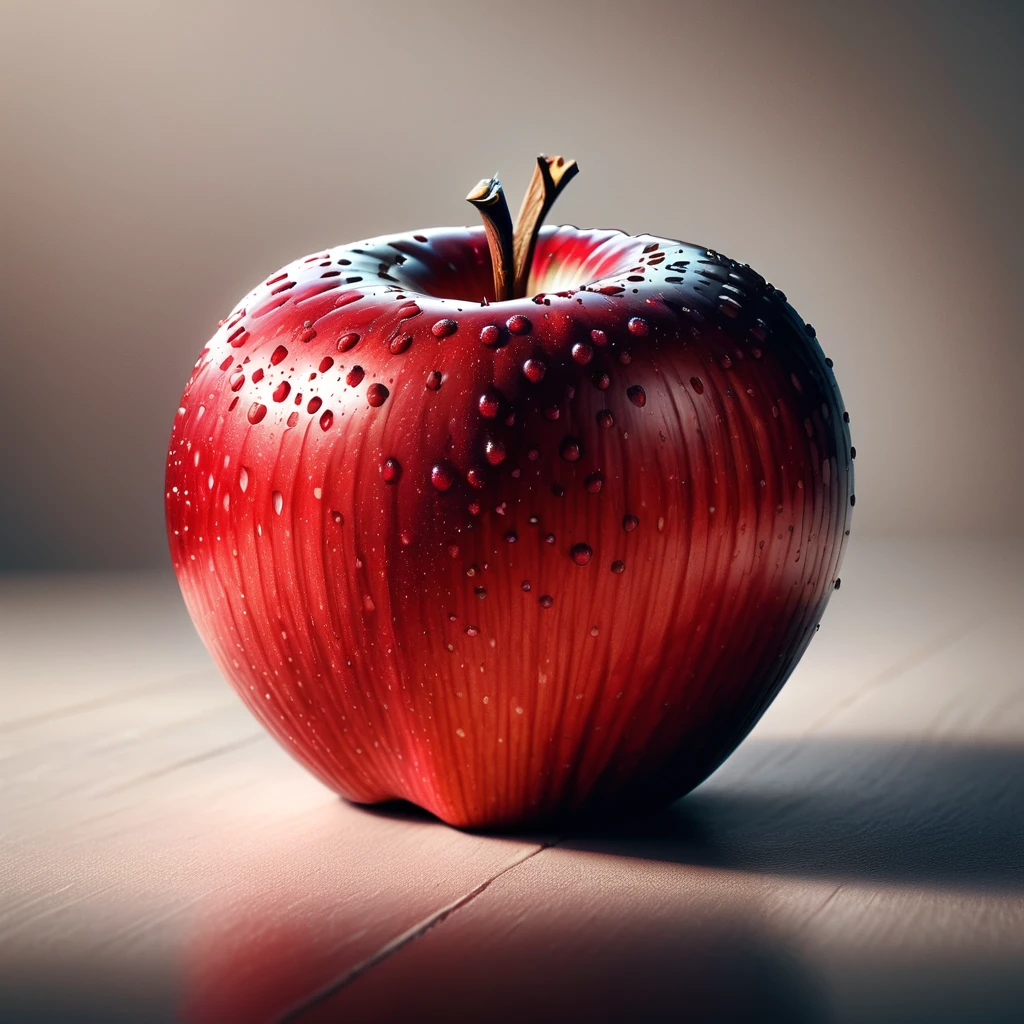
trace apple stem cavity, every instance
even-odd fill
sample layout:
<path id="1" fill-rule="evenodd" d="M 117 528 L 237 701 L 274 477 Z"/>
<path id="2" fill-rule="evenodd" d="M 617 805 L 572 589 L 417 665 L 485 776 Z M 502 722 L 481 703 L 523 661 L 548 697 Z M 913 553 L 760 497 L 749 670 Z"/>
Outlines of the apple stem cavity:
<path id="1" fill-rule="evenodd" d="M 513 297 L 512 290 L 514 279 L 513 248 L 513 231 L 511 218 L 502 186 L 498 177 L 484 178 L 467 196 L 467 201 L 477 208 L 483 220 L 490 252 L 495 286 L 495 301 L 503 301 Z"/>
<path id="2" fill-rule="evenodd" d="M 557 156 L 540 155 L 519 212 L 513 239 L 513 255 L 515 271 L 514 286 L 514 296 L 521 297 L 526 295 L 534 251 L 540 229 L 558 196 L 579 171 L 576 161 Z"/>
<path id="3" fill-rule="evenodd" d="M 514 231 L 503 188 L 497 176 L 482 179 L 466 198 L 477 208 L 484 223 L 493 269 L 496 301 L 526 297 L 534 250 L 541 226 L 560 193 L 579 171 L 576 161 L 557 156 L 539 155 L 532 179 L 522 202 Z"/>

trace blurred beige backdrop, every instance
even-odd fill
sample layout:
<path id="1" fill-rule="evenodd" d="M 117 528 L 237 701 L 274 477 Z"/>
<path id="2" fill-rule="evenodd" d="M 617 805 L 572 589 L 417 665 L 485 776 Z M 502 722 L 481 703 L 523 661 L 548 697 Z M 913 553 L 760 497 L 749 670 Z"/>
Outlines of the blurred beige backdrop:
<path id="1" fill-rule="evenodd" d="M 966 3 L 512 3 L 14 2 L 0 2 L 0 569 L 142 567 L 166 564 L 161 505 L 164 453 L 179 395 L 199 349 L 237 299 L 271 270 L 309 251 L 370 235 L 475 219 L 462 197 L 476 180 L 498 168 L 516 206 L 538 150 L 574 155 L 583 169 L 553 219 L 683 237 L 750 263 L 787 292 L 834 360 L 858 448 L 856 533 L 1020 533 L 1024 518 L 1024 465 L 1019 438 L 1022 346 L 1020 267 L 1024 4 Z"/>

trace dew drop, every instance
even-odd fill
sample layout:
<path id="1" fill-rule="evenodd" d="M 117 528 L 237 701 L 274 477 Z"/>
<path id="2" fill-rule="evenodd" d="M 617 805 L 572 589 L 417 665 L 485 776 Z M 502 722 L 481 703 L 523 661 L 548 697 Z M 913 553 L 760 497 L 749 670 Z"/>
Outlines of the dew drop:
<path id="1" fill-rule="evenodd" d="M 232 375 L 230 379 L 230 387 L 233 392 L 239 391 L 245 382 L 245 373 L 238 371 Z"/>
<path id="2" fill-rule="evenodd" d="M 582 457 L 583 451 L 582 443 L 579 439 L 572 436 L 567 436 L 561 441 L 560 448 L 560 455 L 565 461 L 572 462 L 576 462 Z"/>
<path id="3" fill-rule="evenodd" d="M 385 483 L 392 484 L 396 483 L 400 477 L 402 472 L 402 468 L 400 463 L 395 457 L 388 457 L 381 466 L 381 473 Z"/>
<path id="4" fill-rule="evenodd" d="M 593 347 L 589 344 L 585 342 L 577 342 L 572 349 L 572 357 L 579 365 L 586 365 L 590 363 L 593 357 Z"/>
<path id="5" fill-rule="evenodd" d="M 333 357 L 327 356 L 321 360 L 318 369 L 320 373 L 325 373 L 333 367 L 334 363 Z"/>
<path id="6" fill-rule="evenodd" d="M 690 378 L 690 385 L 697 394 L 702 394 L 704 391 L 704 385 L 701 379 L 695 375 Z"/>
<path id="7" fill-rule="evenodd" d="M 599 629 L 597 625 L 595 625 L 590 628 L 590 637 L 597 637 L 599 633 Z"/>
<path id="8" fill-rule="evenodd" d="M 585 566 L 590 562 L 593 553 L 591 547 L 585 543 L 576 543 L 570 550 L 570 555 L 573 561 L 579 566 Z"/>
<path id="9" fill-rule="evenodd" d="M 389 349 L 392 354 L 399 354 L 403 353 L 409 349 L 413 340 L 411 335 L 402 335 L 392 340 L 389 345 Z"/>
<path id="10" fill-rule="evenodd" d="M 527 316 L 520 314 L 515 314 L 508 319 L 506 323 L 507 328 L 512 334 L 522 335 L 528 333 L 532 328 L 532 324 Z"/>
<path id="11" fill-rule="evenodd" d="M 538 600 L 540 607 L 544 609 L 550 609 L 554 602 L 554 598 L 546 594 L 541 596 Z"/>
<path id="12" fill-rule="evenodd" d="M 606 390 L 610 387 L 611 379 L 607 372 L 598 371 L 591 377 L 593 385 L 599 390 Z"/>
<path id="13" fill-rule="evenodd" d="M 298 412 L 294 411 L 289 415 L 287 422 L 287 427 L 293 428 L 297 425 L 299 418 Z"/>
<path id="14" fill-rule="evenodd" d="M 479 628 L 474 625 L 467 625 L 464 631 L 467 636 L 471 637 L 475 637 L 479 635 Z M 463 729 L 457 731 L 462 735 L 464 735 Z"/>
<path id="15" fill-rule="evenodd" d="M 274 491 L 272 494 L 273 507 L 275 514 L 280 515 L 283 507 L 283 495 L 278 491 Z"/>
<path id="16" fill-rule="evenodd" d="M 482 489 L 485 485 L 485 478 L 484 471 L 479 467 L 474 466 L 469 469 L 466 474 L 466 479 L 470 486 L 476 489 Z"/>
<path id="17" fill-rule="evenodd" d="M 630 333 L 639 337 L 646 337 L 649 333 L 649 324 L 643 317 L 633 317 L 628 322 L 627 327 Z"/>
<path id="18" fill-rule="evenodd" d="M 252 379 L 253 383 L 258 383 L 262 380 L 264 376 L 264 372 L 262 368 L 258 368 L 252 372 Z"/>
<path id="19" fill-rule="evenodd" d="M 426 378 L 425 384 L 426 390 L 436 391 L 440 389 L 442 381 L 442 374 L 437 370 L 429 372 Z"/>
<path id="20" fill-rule="evenodd" d="M 282 345 L 278 345 L 271 356 L 271 365 L 277 365 L 287 357 L 288 351 L 286 347 Z"/>
<path id="21" fill-rule="evenodd" d="M 544 377 L 547 369 L 547 365 L 543 360 L 535 358 L 527 359 L 523 366 L 523 375 L 532 383 L 539 383 Z"/>
<path id="22" fill-rule="evenodd" d="M 517 543 L 518 539 L 518 535 L 515 531 L 511 531 L 506 532 L 505 537 L 506 542 L 512 544 Z"/>
<path id="23" fill-rule="evenodd" d="M 631 532 L 637 528 L 639 524 L 639 520 L 637 516 L 628 513 L 622 520 L 622 526 L 625 532 Z"/>
<path id="24" fill-rule="evenodd" d="M 257 424 L 264 419 L 267 412 L 267 406 L 261 403 L 255 402 L 250 407 L 246 416 L 251 424 Z"/>
<path id="25" fill-rule="evenodd" d="M 343 514 L 339 511 L 333 510 L 329 513 L 334 522 L 339 526 L 344 526 L 344 519 Z"/>
<path id="26" fill-rule="evenodd" d="M 319 411 L 324 401 L 318 396 L 313 396 L 309 401 L 307 405 L 307 412 L 310 414 L 314 414 Z M 297 400 L 301 400 L 301 396 L 297 396 Z"/>
<path id="27" fill-rule="evenodd" d="M 595 329 L 590 332 L 591 340 L 596 347 L 603 347 L 607 345 L 607 337 L 605 332 L 599 329 Z"/>
<path id="28" fill-rule="evenodd" d="M 389 396 L 389 391 L 386 386 L 380 383 L 373 383 L 367 388 L 366 395 L 367 403 L 372 407 L 376 408 L 382 406 Z"/>
<path id="29" fill-rule="evenodd" d="M 322 430 L 326 431 L 330 429 L 333 423 L 333 414 L 331 410 L 327 410 L 320 416 L 319 423 Z"/>
<path id="30" fill-rule="evenodd" d="M 275 389 L 272 396 L 274 401 L 279 403 L 284 401 L 288 396 L 292 387 L 288 381 L 282 381 Z"/>
<path id="31" fill-rule="evenodd" d="M 455 478 L 455 473 L 451 464 L 445 461 L 436 464 L 432 467 L 431 474 L 431 482 L 436 489 L 443 492 L 448 490 L 454 482 Z"/>
<path id="32" fill-rule="evenodd" d="M 353 332 L 348 332 L 341 335 L 337 342 L 337 348 L 339 352 L 346 352 L 352 349 L 358 342 L 360 338 L 360 334 Z"/>
<path id="33" fill-rule="evenodd" d="M 611 563 L 611 571 L 615 574 L 620 574 L 624 572 L 625 568 L 625 563 L 620 560 L 616 560 Z"/>
<path id="34" fill-rule="evenodd" d="M 452 335 L 458 328 L 458 322 L 447 317 L 436 322 L 431 329 L 432 334 L 437 338 L 442 338 Z"/>
<path id="35" fill-rule="evenodd" d="M 634 405 L 641 408 L 645 406 L 647 399 L 645 389 L 640 385 L 632 385 L 627 390 L 627 396 Z"/>
<path id="36" fill-rule="evenodd" d="M 346 375 L 346 382 L 349 386 L 354 387 L 361 383 L 365 375 L 364 369 L 360 365 L 355 365 L 350 369 Z"/>
<path id="37" fill-rule="evenodd" d="M 489 389 L 482 394 L 478 401 L 478 407 L 480 414 L 486 418 L 492 419 L 497 417 L 500 409 L 501 396 L 496 391 Z"/>
<path id="38" fill-rule="evenodd" d="M 501 340 L 501 329 L 495 325 L 487 325 L 481 331 L 479 336 L 482 343 L 489 347 L 494 347 L 498 346 Z"/>
<path id="39" fill-rule="evenodd" d="M 602 489 L 604 481 L 603 475 L 601 471 L 595 471 L 587 476 L 584 481 L 584 486 L 587 492 L 592 493 L 599 493 Z"/>
<path id="40" fill-rule="evenodd" d="M 599 426 L 606 429 L 613 427 L 615 422 L 613 413 L 608 409 L 600 409 L 596 415 L 596 419 Z"/>
<path id="41" fill-rule="evenodd" d="M 504 445 L 499 441 L 491 439 L 486 442 L 485 449 L 485 455 L 488 462 L 493 466 L 499 465 L 506 458 L 506 450 Z"/>
<path id="42" fill-rule="evenodd" d="M 522 591 L 526 592 L 530 592 L 532 588 L 531 584 L 529 580 L 522 580 L 521 587 Z"/>

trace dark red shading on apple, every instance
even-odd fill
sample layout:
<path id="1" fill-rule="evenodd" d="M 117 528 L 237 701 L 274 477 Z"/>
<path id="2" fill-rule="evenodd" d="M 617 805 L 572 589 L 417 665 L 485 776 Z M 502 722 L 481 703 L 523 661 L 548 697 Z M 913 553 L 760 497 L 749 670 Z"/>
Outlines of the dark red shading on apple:
<path id="1" fill-rule="evenodd" d="M 489 220 L 495 209 L 481 206 L 486 227 L 433 229 L 331 249 L 292 263 L 249 294 L 201 352 L 175 418 L 167 465 L 166 508 L 172 558 L 189 611 L 223 673 L 274 737 L 325 783 L 355 802 L 408 799 L 456 825 L 494 826 L 678 798 L 706 777 L 744 737 L 780 689 L 812 637 L 837 582 L 854 499 L 849 424 L 830 364 L 786 297 L 748 267 L 709 249 L 653 236 L 563 227 L 536 230 L 554 186 L 536 180 L 567 163 L 544 160 L 520 217 L 534 245 Z M 504 198 L 493 178 L 481 194 Z"/>

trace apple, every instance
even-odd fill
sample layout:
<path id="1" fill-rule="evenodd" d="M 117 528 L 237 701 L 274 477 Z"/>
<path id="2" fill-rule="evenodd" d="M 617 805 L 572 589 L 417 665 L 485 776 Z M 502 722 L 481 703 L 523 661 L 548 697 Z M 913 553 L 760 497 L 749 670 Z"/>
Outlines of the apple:
<path id="1" fill-rule="evenodd" d="M 353 802 L 409 800 L 456 826 L 491 827 L 654 804 L 681 796 L 711 773 L 753 727 L 805 651 L 838 580 L 854 499 L 849 423 L 829 361 L 785 296 L 748 267 L 709 249 L 653 235 L 540 225 L 556 195 L 577 170 L 572 161 L 541 157 L 514 231 L 498 179 L 487 179 L 469 195 L 484 225 L 423 230 L 322 250 L 269 275 L 223 322 L 199 356 L 174 421 L 166 472 L 166 514 L 173 565 L 192 619 L 224 675 L 275 739 L 322 781 Z"/>

